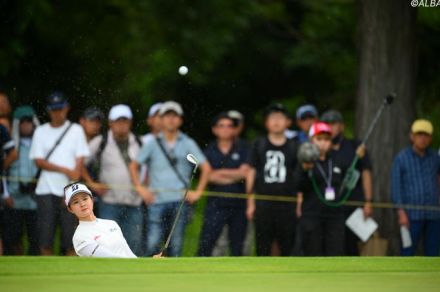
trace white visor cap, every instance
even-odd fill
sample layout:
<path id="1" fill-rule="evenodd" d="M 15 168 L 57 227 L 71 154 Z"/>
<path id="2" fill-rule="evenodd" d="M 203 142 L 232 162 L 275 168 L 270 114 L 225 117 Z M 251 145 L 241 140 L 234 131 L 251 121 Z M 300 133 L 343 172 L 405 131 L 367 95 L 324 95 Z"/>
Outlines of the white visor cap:
<path id="1" fill-rule="evenodd" d="M 65 201 L 66 205 L 69 205 L 70 200 L 76 195 L 80 193 L 85 193 L 89 195 L 91 197 L 93 197 L 92 193 L 88 188 L 87 186 L 81 183 L 75 183 L 70 185 L 69 185 L 65 188 L 64 192 L 65 196 Z"/>

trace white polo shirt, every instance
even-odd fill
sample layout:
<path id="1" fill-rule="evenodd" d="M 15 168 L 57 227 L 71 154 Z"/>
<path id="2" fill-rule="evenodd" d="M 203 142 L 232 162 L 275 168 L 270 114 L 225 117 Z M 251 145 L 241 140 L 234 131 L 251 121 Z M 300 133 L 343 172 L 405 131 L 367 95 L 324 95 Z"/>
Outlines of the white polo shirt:
<path id="1" fill-rule="evenodd" d="M 96 221 L 80 221 L 73 237 L 73 243 L 76 253 L 81 257 L 97 257 L 120 258 L 136 258 L 136 255 L 132 252 L 125 239 L 119 226 L 115 221 L 97 218 Z"/>

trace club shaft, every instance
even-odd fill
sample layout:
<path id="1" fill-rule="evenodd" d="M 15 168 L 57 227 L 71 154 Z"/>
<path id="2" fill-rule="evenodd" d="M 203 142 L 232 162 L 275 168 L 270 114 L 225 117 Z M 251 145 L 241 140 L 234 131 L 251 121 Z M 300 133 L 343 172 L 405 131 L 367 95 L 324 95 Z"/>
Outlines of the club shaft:
<path id="1" fill-rule="evenodd" d="M 162 252 L 168 248 L 172 235 L 173 234 L 182 210 L 186 200 L 187 195 L 189 188 L 190 187 L 194 176 L 195 170 L 194 170 L 191 177 L 188 187 L 187 187 L 184 195 L 182 200 L 181 201 L 172 226 L 166 241 L 163 247 L 160 252 L 162 253 Z"/>
<path id="2" fill-rule="evenodd" d="M 362 142 L 362 144 L 365 144 L 370 136 L 380 117 L 383 112 L 384 109 L 387 104 L 384 102 L 379 109 L 374 118 L 368 129 L 366 134 Z"/>

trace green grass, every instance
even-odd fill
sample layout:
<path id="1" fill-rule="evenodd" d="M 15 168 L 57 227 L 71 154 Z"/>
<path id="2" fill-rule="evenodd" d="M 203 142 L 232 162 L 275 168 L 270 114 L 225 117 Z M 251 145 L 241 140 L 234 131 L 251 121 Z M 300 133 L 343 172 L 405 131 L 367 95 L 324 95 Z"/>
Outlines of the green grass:
<path id="1" fill-rule="evenodd" d="M 263 292 L 276 291 L 322 291 L 326 292 L 357 291 L 439 291 L 440 283 L 440 258 L 175 258 L 153 259 L 148 258 L 136 259 L 95 259 L 56 257 L 2 257 L 0 261 L 0 291 L 7 291 L 174 291 L 241 291 Z"/>

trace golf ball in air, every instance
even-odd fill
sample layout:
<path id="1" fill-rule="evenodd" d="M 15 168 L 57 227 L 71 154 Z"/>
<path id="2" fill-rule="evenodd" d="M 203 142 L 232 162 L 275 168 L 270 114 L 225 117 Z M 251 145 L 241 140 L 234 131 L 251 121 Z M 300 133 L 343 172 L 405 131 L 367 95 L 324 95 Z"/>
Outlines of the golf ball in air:
<path id="1" fill-rule="evenodd" d="M 185 66 L 180 66 L 178 70 L 179 74 L 182 75 L 186 75 L 188 72 L 188 68 Z"/>

